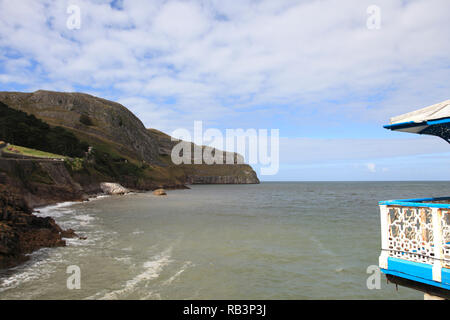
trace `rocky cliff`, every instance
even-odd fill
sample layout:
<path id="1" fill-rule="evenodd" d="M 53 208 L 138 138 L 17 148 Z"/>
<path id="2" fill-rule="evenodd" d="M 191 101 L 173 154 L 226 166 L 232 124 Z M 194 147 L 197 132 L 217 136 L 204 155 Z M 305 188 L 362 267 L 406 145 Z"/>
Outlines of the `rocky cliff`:
<path id="1" fill-rule="evenodd" d="M 32 208 L 56 203 L 66 201 L 80 201 L 87 198 L 86 193 L 101 193 L 101 189 L 95 185 L 87 192 L 88 186 L 84 188 L 72 178 L 67 169 L 65 163 L 60 161 L 7 159 L 0 158 L 0 183 L 7 186 L 21 194 L 21 198 Z"/>
<path id="2" fill-rule="evenodd" d="M 176 142 L 171 141 L 171 137 L 155 129 L 146 129 L 140 120 L 123 105 L 83 93 L 65 93 L 40 90 L 32 93 L 10 92 L 0 92 L 0 101 L 11 108 L 31 114 L 53 126 L 60 126 L 74 133 L 80 141 L 85 142 L 97 149 L 97 156 L 91 169 L 81 172 L 71 172 L 72 177 L 84 188 L 95 189 L 100 182 L 118 182 L 128 188 L 137 189 L 154 189 L 160 187 L 179 187 L 184 184 L 195 183 L 259 183 L 256 174 L 250 166 L 245 164 L 239 165 L 174 165 L 170 158 L 171 150 Z"/>
<path id="3" fill-rule="evenodd" d="M 215 164 L 211 165 L 205 164 L 195 164 L 195 148 L 202 148 L 203 152 L 207 147 L 203 146 L 199 146 L 193 143 L 188 143 L 191 153 L 191 164 L 182 164 L 177 166 L 184 172 L 184 181 L 188 184 L 255 184 L 260 183 L 255 171 L 248 165 L 243 163 L 242 157 L 238 154 L 217 150 L 217 152 L 221 152 L 223 164 Z M 158 142 L 159 149 L 158 150 L 160 156 L 168 159 L 172 152 L 173 147 L 181 141 L 175 140 L 170 136 L 162 132 L 155 129 L 148 129 L 149 135 Z M 234 164 L 226 164 L 226 159 L 229 157 L 234 160 Z"/>
<path id="4" fill-rule="evenodd" d="M 19 196 L 20 191 L 10 186 L 0 185 L 0 268 L 12 267 L 27 260 L 27 254 L 44 247 L 54 247 L 65 246 L 66 243 L 63 237 L 71 237 L 75 235 L 72 230 L 62 230 L 51 217 L 44 218 L 33 215 L 31 210 L 23 199 Z"/>

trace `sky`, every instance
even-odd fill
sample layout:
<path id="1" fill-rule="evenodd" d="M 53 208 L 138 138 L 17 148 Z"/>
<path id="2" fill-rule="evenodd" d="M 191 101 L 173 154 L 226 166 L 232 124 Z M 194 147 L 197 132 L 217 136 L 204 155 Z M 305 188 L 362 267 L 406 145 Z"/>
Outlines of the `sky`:
<path id="1" fill-rule="evenodd" d="M 449 144 L 438 138 L 389 131 L 382 128 L 391 117 L 450 99 L 450 1 L 446 0 L 269 0 L 226 0 L 194 1 L 124 0 L 16 1 L 0 0 L 0 91 L 20 91 L 31 92 L 39 89 L 72 92 L 84 92 L 122 103 L 142 120 L 144 125 L 170 133 L 179 128 L 193 129 L 194 121 L 203 121 L 203 128 L 232 129 L 278 129 L 280 137 L 279 170 L 276 175 L 260 176 L 261 180 L 444 180 L 450 179 Z M 72 5 L 80 9 L 80 28 L 67 27 L 73 17 Z M 375 4 L 379 11 L 377 28 L 368 28 L 368 20 L 373 22 L 373 12 L 367 9 Z"/>

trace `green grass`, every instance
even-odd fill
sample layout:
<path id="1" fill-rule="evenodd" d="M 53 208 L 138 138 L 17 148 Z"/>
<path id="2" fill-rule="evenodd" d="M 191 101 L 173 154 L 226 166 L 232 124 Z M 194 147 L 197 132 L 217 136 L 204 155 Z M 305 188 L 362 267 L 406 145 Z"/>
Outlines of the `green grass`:
<path id="1" fill-rule="evenodd" d="M 72 172 L 77 171 L 82 171 L 84 168 L 84 159 L 80 158 L 66 158 L 65 161 L 65 163 Z"/>
<path id="2" fill-rule="evenodd" d="M 12 154 L 16 154 L 33 157 L 46 158 L 55 158 L 64 159 L 67 157 L 60 155 L 46 152 L 34 149 L 24 147 L 15 145 L 9 145 L 9 146 L 3 149 L 3 151 Z"/>

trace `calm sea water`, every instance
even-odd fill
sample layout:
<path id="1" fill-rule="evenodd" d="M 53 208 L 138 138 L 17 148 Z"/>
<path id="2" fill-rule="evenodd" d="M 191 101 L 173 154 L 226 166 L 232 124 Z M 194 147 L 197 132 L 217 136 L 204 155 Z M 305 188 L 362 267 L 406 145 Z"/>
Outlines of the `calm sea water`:
<path id="1" fill-rule="evenodd" d="M 400 287 L 398 293 L 393 284 L 387 285 L 383 275 L 381 290 L 367 290 L 367 266 L 377 265 L 380 249 L 379 200 L 449 195 L 450 184 L 446 182 L 301 182 L 283 183 L 267 182 L 259 185 L 224 185 L 194 186 L 189 190 L 170 191 L 167 197 L 159 197 L 146 193 L 100 198 L 84 203 L 67 203 L 42 209 L 40 215 L 52 215 L 63 228 L 74 228 L 80 235 L 87 236 L 86 240 L 69 240 L 66 248 L 42 249 L 32 254 L 29 262 L 10 270 L 0 272 L 0 299 L 422 299 L 423 295 L 415 291 Z M 67 267 L 71 265 L 78 265 L 81 271 L 81 290 L 67 290 Z"/>

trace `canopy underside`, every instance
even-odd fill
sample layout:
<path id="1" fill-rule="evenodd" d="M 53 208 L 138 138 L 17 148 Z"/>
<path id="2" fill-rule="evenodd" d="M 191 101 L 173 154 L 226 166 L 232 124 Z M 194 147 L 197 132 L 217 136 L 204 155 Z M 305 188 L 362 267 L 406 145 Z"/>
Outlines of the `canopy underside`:
<path id="1" fill-rule="evenodd" d="M 390 124 L 383 127 L 391 130 L 438 136 L 450 143 L 450 100 L 449 100 L 415 111 L 391 118 Z"/>

